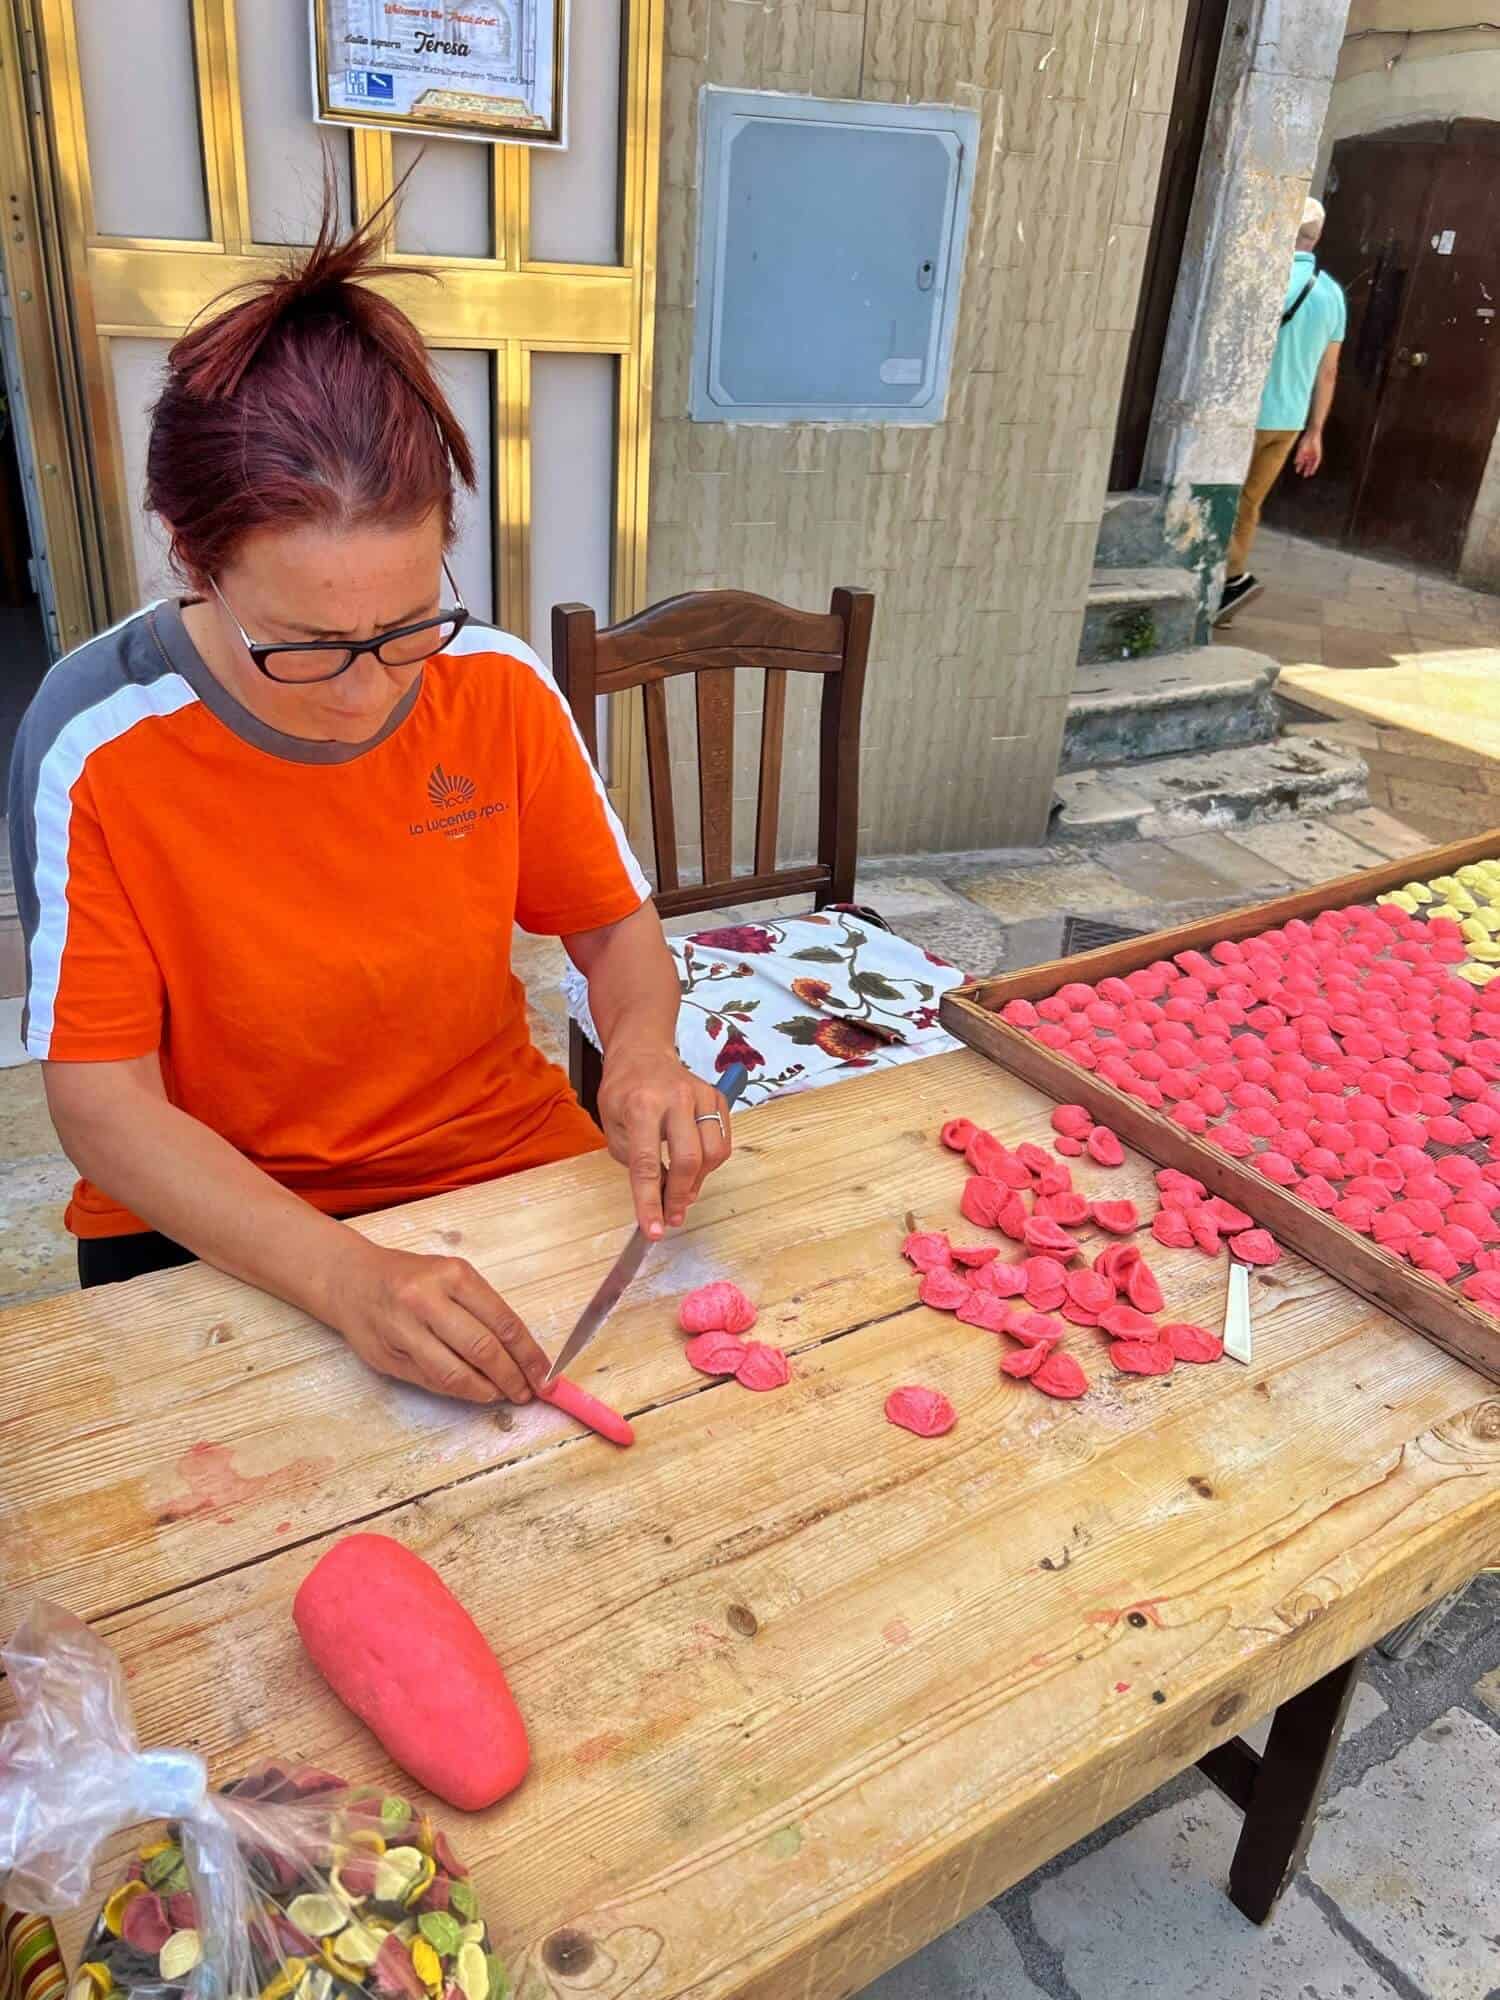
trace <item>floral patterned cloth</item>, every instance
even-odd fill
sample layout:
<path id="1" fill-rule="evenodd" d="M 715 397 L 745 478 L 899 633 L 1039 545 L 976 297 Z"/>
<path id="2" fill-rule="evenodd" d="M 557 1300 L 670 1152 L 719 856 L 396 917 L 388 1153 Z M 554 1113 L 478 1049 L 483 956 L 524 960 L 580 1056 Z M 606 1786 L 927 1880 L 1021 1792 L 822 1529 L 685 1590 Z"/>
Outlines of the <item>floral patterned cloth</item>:
<path id="1" fill-rule="evenodd" d="M 834 906 L 820 913 L 772 922 L 739 924 L 670 941 L 683 993 L 676 1046 L 693 1073 L 708 1079 L 740 1061 L 750 1073 L 743 1104 L 835 1082 L 858 1070 L 907 1062 L 960 1046 L 938 1023 L 938 998 L 964 977 L 956 967 L 850 910 Z M 570 1015 L 597 1046 L 583 976 L 570 966 L 563 985 Z"/>

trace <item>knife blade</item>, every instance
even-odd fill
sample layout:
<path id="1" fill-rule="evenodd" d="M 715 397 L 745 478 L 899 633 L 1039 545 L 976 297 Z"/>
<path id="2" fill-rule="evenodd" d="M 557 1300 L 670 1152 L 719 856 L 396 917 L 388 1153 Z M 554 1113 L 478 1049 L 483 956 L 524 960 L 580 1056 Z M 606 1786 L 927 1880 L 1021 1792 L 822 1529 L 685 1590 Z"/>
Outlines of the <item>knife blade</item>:
<path id="1" fill-rule="evenodd" d="M 638 1226 L 625 1247 L 584 1309 L 575 1326 L 550 1366 L 545 1381 L 549 1385 L 574 1362 L 596 1336 L 637 1273 L 653 1240 Z M 727 1067 L 717 1086 L 727 1108 L 731 1109 L 748 1082 L 748 1072 L 743 1064 L 735 1063 Z"/>
<path id="2" fill-rule="evenodd" d="M 1224 1331 L 1224 1352 L 1244 1365 L 1252 1361 L 1252 1326 L 1249 1282 L 1250 1274 L 1247 1266 L 1232 1259 L 1229 1266 L 1229 1285 Z"/>

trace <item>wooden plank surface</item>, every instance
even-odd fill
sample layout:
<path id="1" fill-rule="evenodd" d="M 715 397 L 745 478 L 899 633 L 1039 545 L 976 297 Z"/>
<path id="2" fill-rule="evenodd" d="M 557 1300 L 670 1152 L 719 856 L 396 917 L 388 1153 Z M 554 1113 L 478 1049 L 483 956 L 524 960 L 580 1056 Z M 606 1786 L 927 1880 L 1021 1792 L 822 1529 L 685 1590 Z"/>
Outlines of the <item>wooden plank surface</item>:
<path id="1" fill-rule="evenodd" d="M 1043 1131 L 1046 1101 L 968 1051 L 739 1115 L 737 1153 L 689 1232 L 651 1268 L 599 1344 L 591 1384 L 637 1415 L 638 1445 L 621 1454 L 542 1413 L 498 1434 L 491 1417 L 408 1402 L 288 1309 L 204 1273 L 171 1274 L 108 1301 L 70 1299 L 0 1317 L 5 1376 L 24 1383 L 0 1440 L 0 1550 L 9 1589 L 39 1587 L 92 1614 L 124 1658 L 144 1739 L 197 1744 L 224 1778 L 266 1751 L 295 1751 L 359 1778 L 395 1775 L 310 1669 L 290 1626 L 289 1597 L 332 1531 L 353 1520 L 396 1534 L 437 1564 L 498 1646 L 532 1732 L 536 1768 L 518 1796 L 485 1815 L 447 1814 L 525 1995 L 844 1995 L 1493 1557 L 1500 1534 L 1500 1403 L 1467 1368 L 1293 1256 L 1256 1281 L 1256 1364 L 1118 1377 L 1093 1332 L 1071 1337 L 1095 1385 L 1080 1404 L 1055 1404 L 998 1375 L 994 1337 L 918 1306 L 898 1253 L 903 1211 L 950 1226 L 966 1170 L 933 1142 L 941 1118 L 964 1111 L 1014 1143 Z M 555 1339 L 629 1227 L 619 1175 L 597 1157 L 414 1208 L 370 1225 L 385 1240 L 471 1254 Z M 795 1352 L 793 1383 L 764 1398 L 690 1374 L 670 1325 L 675 1295 L 708 1275 L 737 1275 L 761 1302 L 764 1332 Z M 272 1485 L 166 1521 L 187 1448 L 228 1444 L 235 1467 Z M 883 1423 L 884 1395 L 906 1380 L 944 1388 L 962 1414 L 948 1439 L 921 1442 Z M 1152 1247 L 1173 1312 L 1213 1320 L 1223 1312 L 1223 1265 Z M 1118 1172 L 1081 1165 L 1081 1186 L 1148 1199 L 1149 1169 L 1135 1156 Z"/>
<path id="2" fill-rule="evenodd" d="M 0 1597 L 39 1580 L 80 1615 L 96 1617 L 564 1439 L 584 1443 L 568 1420 L 550 1409 L 469 1411 L 369 1374 L 330 1332 L 286 1305 L 201 1267 L 0 1313 L 0 1364 L 8 1391 L 0 1412 Z M 926 1063 L 736 1116 L 736 1154 L 694 1210 L 690 1227 L 652 1255 L 587 1358 L 586 1385 L 630 1412 L 704 1387 L 682 1357 L 674 1304 L 685 1290 L 716 1277 L 738 1277 L 760 1301 L 767 1336 L 794 1350 L 911 1302 L 912 1275 L 896 1253 L 906 1206 L 953 1221 L 964 1170 L 932 1138 L 953 1097 L 978 1088 L 989 1111 L 1018 1141 L 1036 1123 L 1038 1099 L 967 1054 L 958 1071 Z M 627 1185 L 610 1161 L 593 1156 L 393 1211 L 358 1225 L 377 1240 L 408 1250 L 465 1255 L 501 1289 L 548 1348 L 558 1346 L 634 1226 Z"/>

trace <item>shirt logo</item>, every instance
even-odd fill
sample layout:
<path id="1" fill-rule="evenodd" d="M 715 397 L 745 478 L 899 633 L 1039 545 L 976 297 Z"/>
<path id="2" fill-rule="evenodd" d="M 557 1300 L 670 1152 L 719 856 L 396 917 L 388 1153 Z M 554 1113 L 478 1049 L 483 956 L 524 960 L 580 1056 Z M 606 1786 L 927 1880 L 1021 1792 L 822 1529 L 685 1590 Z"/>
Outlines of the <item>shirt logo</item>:
<path id="1" fill-rule="evenodd" d="M 426 785 L 426 797 L 438 811 L 438 816 L 410 822 L 408 830 L 411 838 L 439 832 L 449 840 L 461 840 L 481 821 L 502 813 L 507 809 L 504 801 L 489 801 L 476 804 L 477 786 L 469 776 L 449 772 L 439 763 L 433 768 Z"/>
<path id="2" fill-rule="evenodd" d="M 427 794 L 433 805 L 442 808 L 454 808 L 466 805 L 475 797 L 476 788 L 472 780 L 462 775 L 448 775 L 440 763 L 434 767 L 427 784 Z"/>

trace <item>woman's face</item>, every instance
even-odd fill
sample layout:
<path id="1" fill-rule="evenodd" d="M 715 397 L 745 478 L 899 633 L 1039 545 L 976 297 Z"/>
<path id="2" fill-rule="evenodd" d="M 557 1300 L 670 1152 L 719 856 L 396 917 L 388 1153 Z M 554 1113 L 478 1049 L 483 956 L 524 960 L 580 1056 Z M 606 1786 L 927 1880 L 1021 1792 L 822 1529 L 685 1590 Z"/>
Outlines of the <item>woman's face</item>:
<path id="1" fill-rule="evenodd" d="M 418 523 L 399 526 L 261 528 L 248 535 L 215 579 L 224 602 L 209 588 L 203 607 L 214 619 L 219 664 L 244 704 L 285 733 L 340 742 L 359 742 L 375 735 L 421 669 L 420 663 L 393 668 L 367 653 L 336 678 L 300 685 L 267 678 L 250 658 L 225 604 L 252 640 L 261 644 L 368 640 L 388 630 L 434 616 L 451 595 L 442 570 L 443 542 L 441 516 L 436 511 Z M 269 665 L 278 675 L 286 669 L 273 659 Z"/>

